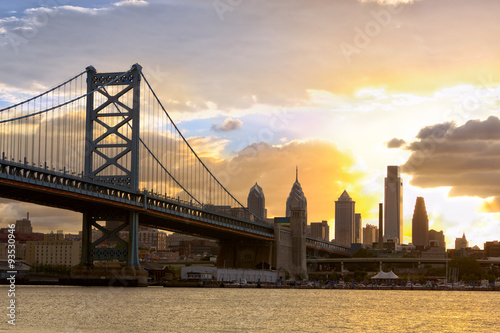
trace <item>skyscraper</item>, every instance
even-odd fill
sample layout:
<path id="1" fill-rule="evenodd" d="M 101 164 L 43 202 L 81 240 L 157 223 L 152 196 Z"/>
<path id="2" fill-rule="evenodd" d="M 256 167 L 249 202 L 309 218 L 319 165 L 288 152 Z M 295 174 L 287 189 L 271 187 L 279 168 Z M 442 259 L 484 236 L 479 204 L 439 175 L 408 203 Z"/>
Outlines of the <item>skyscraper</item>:
<path id="1" fill-rule="evenodd" d="M 378 229 L 375 225 L 367 224 L 363 229 L 363 240 L 362 240 L 364 245 L 373 246 L 373 242 L 374 243 L 378 242 Z"/>
<path id="2" fill-rule="evenodd" d="M 466 249 L 468 246 L 468 242 L 466 238 L 465 234 L 464 232 L 462 238 L 456 238 L 455 243 L 455 250 L 464 249 Z"/>
<path id="3" fill-rule="evenodd" d="M 361 214 L 357 213 L 358 214 L 355 214 L 354 233 L 354 243 L 362 243 L 362 219 Z"/>
<path id="4" fill-rule="evenodd" d="M 250 189 L 247 201 L 247 206 L 249 211 L 251 212 L 257 217 L 263 221 L 267 216 L 265 206 L 265 197 L 262 189 L 256 182 L 254 186 Z"/>
<path id="5" fill-rule="evenodd" d="M 326 240 L 326 241 L 330 241 L 329 230 L 329 226 L 327 221 L 323 220 L 322 222 L 318 222 L 316 223 L 314 222 L 310 224 L 310 235 L 313 237 Z"/>
<path id="6" fill-rule="evenodd" d="M 286 216 L 290 218 L 290 224 L 292 247 L 292 274 L 300 274 L 307 279 L 306 251 L 306 243 L 307 215 L 307 201 L 303 192 L 300 184 L 298 181 L 298 167 L 296 170 L 296 180 L 292 187 L 291 191 L 286 203 Z"/>
<path id="7" fill-rule="evenodd" d="M 351 243 L 354 243 L 354 234 L 355 212 L 355 203 L 352 199 L 348 194 L 346 190 L 344 191 L 337 201 L 335 203 L 335 241 L 339 243 L 347 246 L 351 246 Z"/>
<path id="8" fill-rule="evenodd" d="M 403 238 L 403 185 L 402 180 L 400 177 L 400 166 L 387 166 L 387 176 L 385 180 L 384 207 L 385 209 L 384 214 L 385 218 L 384 231 L 384 235 L 385 239 L 393 238 L 397 238 L 398 243 L 401 243 Z"/>
<path id="9" fill-rule="evenodd" d="M 298 168 L 296 168 L 296 180 L 292 187 L 292 188 L 286 203 L 286 217 L 291 217 L 291 208 L 295 206 L 296 207 L 301 207 L 305 210 L 306 214 L 306 222 L 307 220 L 307 201 L 303 192 L 301 185 L 298 181 Z"/>
<path id="10" fill-rule="evenodd" d="M 429 239 L 428 231 L 429 225 L 429 221 L 425 205 L 424 197 L 417 197 L 413 216 L 412 221 L 412 242 L 415 247 L 422 249 L 428 245 Z"/>

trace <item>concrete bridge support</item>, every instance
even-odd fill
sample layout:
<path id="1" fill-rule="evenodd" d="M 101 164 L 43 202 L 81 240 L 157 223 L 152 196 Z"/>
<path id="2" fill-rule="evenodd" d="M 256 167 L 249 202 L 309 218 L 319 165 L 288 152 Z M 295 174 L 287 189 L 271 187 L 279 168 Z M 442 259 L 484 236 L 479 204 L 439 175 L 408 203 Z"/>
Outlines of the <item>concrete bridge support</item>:
<path id="1" fill-rule="evenodd" d="M 237 240 L 239 241 L 225 240 L 223 241 L 219 241 L 219 252 L 217 258 L 217 267 L 234 268 L 261 269 L 268 269 L 274 266 L 273 255 L 273 241 L 257 241 L 253 240 L 249 241 Z"/>
<path id="2" fill-rule="evenodd" d="M 291 210 L 290 223 L 290 227 L 283 226 L 279 223 L 275 222 L 275 249 L 274 254 L 276 265 L 276 269 L 284 270 L 288 272 L 296 278 L 307 278 L 306 241 L 306 211 L 301 207 L 292 207 Z"/>

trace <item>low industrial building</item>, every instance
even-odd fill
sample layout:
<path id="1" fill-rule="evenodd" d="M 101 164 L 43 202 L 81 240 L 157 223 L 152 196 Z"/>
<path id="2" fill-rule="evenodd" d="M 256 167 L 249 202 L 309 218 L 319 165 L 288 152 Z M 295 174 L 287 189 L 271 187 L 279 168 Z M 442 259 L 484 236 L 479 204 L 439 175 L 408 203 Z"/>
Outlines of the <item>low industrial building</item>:
<path id="1" fill-rule="evenodd" d="M 208 280 L 220 282 L 239 282 L 244 280 L 247 282 L 275 283 L 278 278 L 278 271 L 262 270 L 220 268 L 209 266 L 188 266 L 181 268 L 181 280 Z"/>

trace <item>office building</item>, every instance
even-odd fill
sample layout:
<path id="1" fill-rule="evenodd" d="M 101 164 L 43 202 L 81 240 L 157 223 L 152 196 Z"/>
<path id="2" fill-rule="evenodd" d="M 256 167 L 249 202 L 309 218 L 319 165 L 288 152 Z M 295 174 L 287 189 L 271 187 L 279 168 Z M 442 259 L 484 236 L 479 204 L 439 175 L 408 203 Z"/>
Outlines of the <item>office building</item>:
<path id="1" fill-rule="evenodd" d="M 307 200 L 302 190 L 301 185 L 298 181 L 298 167 L 296 170 L 296 180 L 292 187 L 291 191 L 287 199 L 286 204 L 286 217 L 291 217 L 292 207 L 296 207 L 305 210 L 306 224 L 307 222 Z M 304 228 L 305 230 L 305 225 Z"/>
<path id="2" fill-rule="evenodd" d="M 15 230 L 16 233 L 25 234 L 31 234 L 33 231 L 31 224 L 31 222 L 29 219 L 29 213 L 27 213 L 27 217 L 16 221 Z"/>
<path id="3" fill-rule="evenodd" d="M 312 237 L 322 239 L 328 241 L 330 240 L 329 231 L 329 226 L 327 221 L 323 220 L 322 222 L 315 222 L 311 223 L 308 227 L 308 230 L 310 230 L 309 235 Z"/>
<path id="4" fill-rule="evenodd" d="M 247 206 L 248 210 L 252 213 L 259 219 L 262 221 L 267 218 L 266 210 L 265 205 L 265 197 L 262 189 L 256 182 L 255 185 L 250 189 L 249 194 L 247 200 Z"/>
<path id="5" fill-rule="evenodd" d="M 492 241 L 488 242 L 485 242 L 484 245 L 484 249 L 487 257 L 500 257 L 500 242 L 498 241 Z"/>
<path id="6" fill-rule="evenodd" d="M 154 228 L 144 227 L 139 227 L 138 237 L 138 241 L 139 247 L 145 248 L 149 250 L 153 250 L 158 251 L 166 250 L 167 246 L 166 245 L 167 234 L 164 232 Z"/>
<path id="7" fill-rule="evenodd" d="M 412 241 L 413 245 L 417 247 L 417 249 L 422 249 L 429 245 L 429 238 L 428 233 L 429 221 L 425 205 L 424 197 L 417 197 L 412 220 Z"/>
<path id="8" fill-rule="evenodd" d="M 362 218 L 360 213 L 356 213 L 355 215 L 354 230 L 354 243 L 362 244 Z"/>
<path id="9" fill-rule="evenodd" d="M 367 224 L 363 229 L 363 236 L 362 243 L 365 245 L 372 247 L 375 242 L 376 244 L 379 240 L 379 236 L 378 234 L 379 232 L 378 227 L 370 224 Z"/>
<path id="10" fill-rule="evenodd" d="M 398 244 L 402 242 L 403 236 L 403 185 L 402 180 L 400 177 L 400 166 L 387 166 L 387 176 L 385 179 L 384 206 L 385 211 L 384 212 L 385 219 L 384 230 L 384 235 L 385 239 L 390 239 L 397 240 Z"/>
<path id="11" fill-rule="evenodd" d="M 465 249 L 468 248 L 468 242 L 466 238 L 465 234 L 464 232 L 462 238 L 456 238 L 455 243 L 455 250 Z"/>
<path id="12" fill-rule="evenodd" d="M 344 191 L 337 201 L 335 203 L 335 241 L 339 243 L 347 246 L 351 246 L 351 243 L 354 243 L 354 234 L 355 212 L 355 203 L 352 199 L 348 194 L 346 190 Z"/>

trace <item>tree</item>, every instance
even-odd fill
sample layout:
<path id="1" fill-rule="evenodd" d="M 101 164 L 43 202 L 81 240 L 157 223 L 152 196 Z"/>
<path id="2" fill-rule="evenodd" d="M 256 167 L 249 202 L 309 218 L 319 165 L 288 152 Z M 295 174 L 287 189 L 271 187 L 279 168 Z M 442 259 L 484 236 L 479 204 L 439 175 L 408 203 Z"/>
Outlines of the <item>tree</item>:
<path id="1" fill-rule="evenodd" d="M 449 267 L 458 269 L 459 280 L 464 280 L 464 278 L 475 280 L 480 278 L 482 274 L 482 270 L 480 265 L 478 261 L 473 258 L 461 257 L 459 258 L 455 258 L 449 262 Z"/>
<path id="2" fill-rule="evenodd" d="M 360 248 L 354 253 L 353 253 L 351 257 L 354 258 L 370 258 L 374 257 L 373 253 L 369 250 L 364 248 Z"/>

